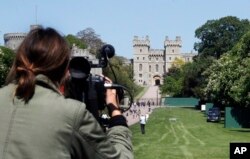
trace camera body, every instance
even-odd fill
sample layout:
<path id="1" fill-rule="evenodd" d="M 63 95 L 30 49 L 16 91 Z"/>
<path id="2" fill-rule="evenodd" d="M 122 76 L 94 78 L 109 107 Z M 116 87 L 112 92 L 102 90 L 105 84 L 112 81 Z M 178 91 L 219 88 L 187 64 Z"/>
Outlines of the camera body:
<path id="1" fill-rule="evenodd" d="M 123 88 L 118 85 L 113 86 L 111 85 L 105 85 L 105 80 L 103 76 L 97 75 L 92 75 L 90 72 L 91 68 L 103 68 L 107 67 L 108 63 L 108 59 L 113 57 L 115 54 L 114 46 L 107 44 L 102 47 L 100 51 L 99 58 L 99 62 L 96 64 L 84 57 L 73 57 L 70 62 L 69 67 L 70 79 L 68 79 L 65 85 L 65 97 L 75 99 L 85 103 L 88 110 L 99 120 L 99 110 L 103 110 L 106 106 L 106 88 L 115 88 L 120 101 L 123 97 L 124 93 Z"/>

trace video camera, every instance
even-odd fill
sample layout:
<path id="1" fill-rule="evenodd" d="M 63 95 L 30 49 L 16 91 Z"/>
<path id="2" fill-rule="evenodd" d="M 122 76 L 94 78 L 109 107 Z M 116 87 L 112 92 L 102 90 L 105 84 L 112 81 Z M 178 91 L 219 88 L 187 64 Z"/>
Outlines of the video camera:
<path id="1" fill-rule="evenodd" d="M 112 58 L 115 54 L 115 50 L 113 46 L 109 44 L 102 46 L 98 56 L 100 61 L 96 64 L 84 57 L 73 57 L 70 62 L 69 67 L 70 78 L 65 86 L 65 96 L 85 103 L 87 108 L 95 117 L 99 121 L 100 116 L 99 115 L 99 110 L 104 110 L 107 104 L 105 100 L 106 99 L 105 92 L 106 94 L 106 89 L 111 88 L 116 89 L 118 97 L 121 111 L 125 111 L 130 108 L 132 101 L 132 97 L 130 93 L 127 88 L 121 85 L 117 84 L 109 84 L 105 83 L 104 77 L 99 75 L 92 75 L 90 72 L 91 68 L 103 68 L 107 67 L 109 58 Z"/>

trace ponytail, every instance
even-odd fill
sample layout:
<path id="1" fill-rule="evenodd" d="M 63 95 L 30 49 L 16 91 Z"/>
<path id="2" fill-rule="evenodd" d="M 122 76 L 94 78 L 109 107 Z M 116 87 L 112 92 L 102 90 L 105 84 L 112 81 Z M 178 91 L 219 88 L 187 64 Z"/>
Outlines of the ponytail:
<path id="1" fill-rule="evenodd" d="M 35 91 L 35 76 L 33 70 L 31 69 L 19 67 L 17 67 L 17 73 L 19 76 L 17 83 L 17 86 L 15 94 L 18 98 L 22 98 L 25 102 L 26 103 L 28 103 L 29 99 L 31 99 Z"/>

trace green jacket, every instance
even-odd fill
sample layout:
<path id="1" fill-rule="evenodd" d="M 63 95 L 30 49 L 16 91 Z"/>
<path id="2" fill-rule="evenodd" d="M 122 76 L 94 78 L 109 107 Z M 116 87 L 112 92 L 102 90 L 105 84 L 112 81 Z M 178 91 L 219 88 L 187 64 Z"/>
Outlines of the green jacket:
<path id="1" fill-rule="evenodd" d="M 86 110 L 85 104 L 71 99 L 65 99 L 51 82 L 43 74 L 36 77 L 39 84 L 36 85 L 36 86 L 34 95 L 27 105 L 21 100 L 17 99 L 14 95 L 15 85 L 11 84 L 0 89 L 0 159 L 65 159 L 73 158 L 78 159 L 97 159 L 101 158 L 110 159 L 119 158 L 124 159 L 129 158 L 133 158 L 131 139 L 131 132 L 126 126 L 115 126 L 109 129 L 107 133 L 103 132 L 99 124 L 88 110 Z"/>

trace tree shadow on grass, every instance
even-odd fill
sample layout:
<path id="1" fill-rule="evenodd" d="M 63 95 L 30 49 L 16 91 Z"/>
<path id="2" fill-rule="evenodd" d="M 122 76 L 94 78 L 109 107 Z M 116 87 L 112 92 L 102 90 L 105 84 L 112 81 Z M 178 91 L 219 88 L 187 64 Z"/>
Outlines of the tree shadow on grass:
<path id="1" fill-rule="evenodd" d="M 191 107 L 185 106 L 181 107 L 179 108 L 181 108 L 193 110 L 198 110 L 194 107 L 193 107 L 189 106 Z"/>
<path id="2" fill-rule="evenodd" d="M 234 129 L 229 131 L 233 131 L 246 133 L 249 133 L 250 131 L 250 129 Z"/>

